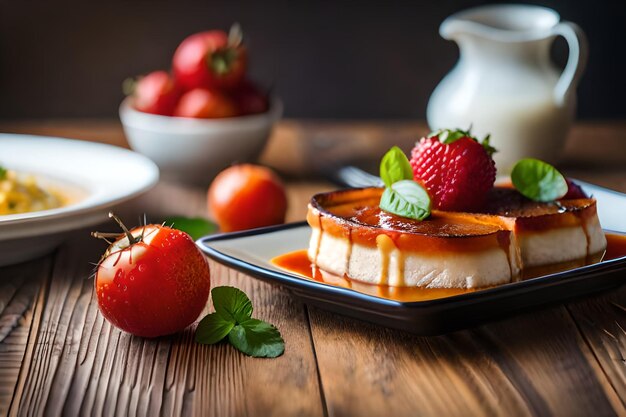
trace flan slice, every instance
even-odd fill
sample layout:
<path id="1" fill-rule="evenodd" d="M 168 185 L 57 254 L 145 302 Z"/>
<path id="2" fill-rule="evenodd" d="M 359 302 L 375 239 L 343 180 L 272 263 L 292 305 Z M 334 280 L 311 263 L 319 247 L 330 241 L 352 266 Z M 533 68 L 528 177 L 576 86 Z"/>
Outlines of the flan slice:
<path id="1" fill-rule="evenodd" d="M 510 224 L 510 229 L 515 233 L 521 256 L 521 264 L 524 268 L 537 267 L 583 259 L 603 252 L 606 248 L 606 239 L 597 215 L 596 200 L 591 198 L 564 200 L 554 203 L 539 203 L 527 199 L 514 189 L 509 187 L 494 187 L 489 197 L 486 215 L 496 216 Z"/>
<path id="2" fill-rule="evenodd" d="M 485 213 L 459 213 L 433 210 L 430 217 L 423 221 L 407 219 L 380 210 L 378 206 L 382 192 L 382 188 L 366 188 L 319 194 L 313 197 L 309 205 L 307 219 L 312 231 L 308 253 L 309 258 L 322 272 L 373 284 L 430 288 L 477 288 L 497 285 L 517 280 L 523 268 L 573 260 L 604 250 L 606 242 L 596 214 L 595 199 L 566 200 L 560 205 L 527 202 L 514 189 L 496 188 Z"/>

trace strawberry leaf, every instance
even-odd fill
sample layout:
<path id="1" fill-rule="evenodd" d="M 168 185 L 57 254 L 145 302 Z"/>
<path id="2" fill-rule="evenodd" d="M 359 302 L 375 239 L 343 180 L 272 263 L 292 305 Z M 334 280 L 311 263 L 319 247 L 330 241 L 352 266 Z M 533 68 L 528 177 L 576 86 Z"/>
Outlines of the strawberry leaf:
<path id="1" fill-rule="evenodd" d="M 471 126 L 468 130 L 456 129 L 441 129 L 430 133 L 427 137 L 430 138 L 437 137 L 439 141 L 445 144 L 450 144 L 462 138 L 467 137 L 481 144 L 489 156 L 492 156 L 498 150 L 490 145 L 490 133 L 480 142 L 476 137 L 471 134 Z"/>
<path id="2" fill-rule="evenodd" d="M 482 140 L 481 144 L 487 153 L 490 157 L 494 155 L 493 154 L 497 152 L 496 148 L 490 145 L 490 134 L 489 134 Z"/>
<path id="3" fill-rule="evenodd" d="M 453 130 L 446 130 L 442 132 L 442 133 L 439 137 L 440 141 L 445 144 L 450 144 L 464 137 L 471 137 L 468 132 L 463 131 L 459 130 L 451 131 Z"/>
<path id="4" fill-rule="evenodd" d="M 464 137 L 468 137 L 476 140 L 471 134 L 469 130 L 465 131 L 458 128 L 454 130 L 450 129 L 441 129 L 430 133 L 427 137 L 430 138 L 437 137 L 439 141 L 445 144 L 450 144 Z"/>

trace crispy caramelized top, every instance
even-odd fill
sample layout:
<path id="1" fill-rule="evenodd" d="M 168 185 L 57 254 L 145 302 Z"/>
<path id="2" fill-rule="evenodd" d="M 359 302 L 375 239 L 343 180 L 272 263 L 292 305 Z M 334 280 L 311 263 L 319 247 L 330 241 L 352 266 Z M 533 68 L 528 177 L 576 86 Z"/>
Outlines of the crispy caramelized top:
<path id="1" fill-rule="evenodd" d="M 356 223 L 364 225 L 375 225 L 383 229 L 400 231 L 413 234 L 422 234 L 440 237 L 449 237 L 472 236 L 490 234 L 502 229 L 499 225 L 489 223 L 469 215 L 458 215 L 458 213 L 448 213 L 441 211 L 433 211 L 427 221 L 419 221 L 400 217 L 381 210 L 376 206 L 361 209 L 356 211 L 350 219 Z"/>
<path id="2" fill-rule="evenodd" d="M 484 213 L 508 217 L 533 217 L 545 215 L 549 215 L 580 211 L 595 204 L 595 200 L 590 198 L 570 200 L 562 200 L 557 203 L 543 203 L 530 200 L 526 198 L 516 190 L 510 187 L 494 187 L 489 194 L 488 201 Z"/>
<path id="3" fill-rule="evenodd" d="M 430 217 L 422 221 L 400 217 L 379 209 L 379 202 L 383 188 L 371 188 L 344 190 L 314 195 L 309 206 L 327 220 L 332 220 L 339 226 L 350 226 L 389 232 L 445 238 L 457 237 L 483 236 L 515 228 L 536 228 L 542 226 L 565 226 L 571 224 L 578 217 L 590 211 L 595 214 L 595 200 L 590 199 L 565 200 L 558 203 L 538 203 L 527 199 L 514 189 L 507 187 L 494 187 L 489 197 L 488 204 L 483 212 L 476 213 L 449 212 L 433 210 Z"/>

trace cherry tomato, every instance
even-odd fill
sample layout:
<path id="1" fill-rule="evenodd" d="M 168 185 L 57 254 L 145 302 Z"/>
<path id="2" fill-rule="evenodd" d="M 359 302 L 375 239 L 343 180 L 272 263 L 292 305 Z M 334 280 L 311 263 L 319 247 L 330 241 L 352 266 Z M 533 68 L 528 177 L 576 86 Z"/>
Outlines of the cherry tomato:
<path id="1" fill-rule="evenodd" d="M 138 336 L 155 337 L 174 333 L 180 331 L 195 321 L 203 310 L 207 302 L 210 288 L 210 275 L 207 262 L 191 238 L 184 232 L 159 225 L 147 225 L 129 231 L 123 227 L 127 234 L 115 241 L 107 250 L 97 269 L 95 281 L 95 289 L 100 310 L 104 317 L 118 328 Z M 93 233 L 99 238 L 104 234 Z"/>
<path id="2" fill-rule="evenodd" d="M 266 112 L 269 107 L 268 97 L 260 91 L 250 80 L 245 80 L 233 91 L 232 95 L 237 106 L 238 112 L 241 115 L 246 115 L 262 113 Z"/>
<path id="3" fill-rule="evenodd" d="M 229 89 L 234 87 L 243 79 L 247 64 L 247 55 L 245 47 L 241 43 L 241 32 L 231 31 L 234 35 L 229 37 L 225 32 L 218 30 L 213 30 L 195 34 L 188 37 L 178 46 L 173 57 L 173 69 L 178 83 L 185 89 L 191 89 L 200 87 Z"/>
<path id="4" fill-rule="evenodd" d="M 133 98 L 133 104 L 136 109 L 143 112 L 171 116 L 181 93 L 171 76 L 166 71 L 155 71 L 139 79 L 136 84 L 132 94 Z"/>
<path id="5" fill-rule="evenodd" d="M 174 111 L 174 116 L 200 118 L 220 118 L 236 116 L 237 112 L 236 106 L 230 98 L 216 90 L 210 90 L 202 88 L 196 88 L 185 93 L 180 99 Z"/>
<path id="6" fill-rule="evenodd" d="M 226 232 L 249 229 L 283 223 L 287 208 L 287 200 L 285 190 L 280 180 L 270 169 L 260 166 L 248 164 L 242 164 L 230 167 L 221 172 L 214 180 L 208 189 L 208 203 L 209 209 L 222 231 Z"/>

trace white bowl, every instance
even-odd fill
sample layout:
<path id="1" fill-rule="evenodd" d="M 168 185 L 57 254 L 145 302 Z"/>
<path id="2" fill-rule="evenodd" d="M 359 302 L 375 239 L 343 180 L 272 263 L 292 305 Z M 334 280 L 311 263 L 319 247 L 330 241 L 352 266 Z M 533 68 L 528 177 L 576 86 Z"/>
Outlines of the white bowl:
<path id="1" fill-rule="evenodd" d="M 122 102 L 119 112 L 127 139 L 132 149 L 148 157 L 158 165 L 164 178 L 207 186 L 219 172 L 234 163 L 255 162 L 262 151 L 270 135 L 273 125 L 281 117 L 283 108 L 281 100 L 273 99 L 267 112 L 260 114 L 219 119 L 198 119 L 155 115 L 134 110 L 128 97 Z"/>
<path id="2" fill-rule="evenodd" d="M 0 215 L 0 266 L 26 261 L 50 252 L 65 239 L 68 231 L 98 224 L 107 220 L 107 213 L 115 206 L 152 188 L 158 182 L 159 174 L 157 166 L 146 157 L 119 147 L 77 140 L 13 134 L 0 134 L 1 161 L 6 167 L 25 174 L 33 174 L 39 184 L 56 189 L 73 200 L 68 204 L 58 208 L 18 214 Z"/>

